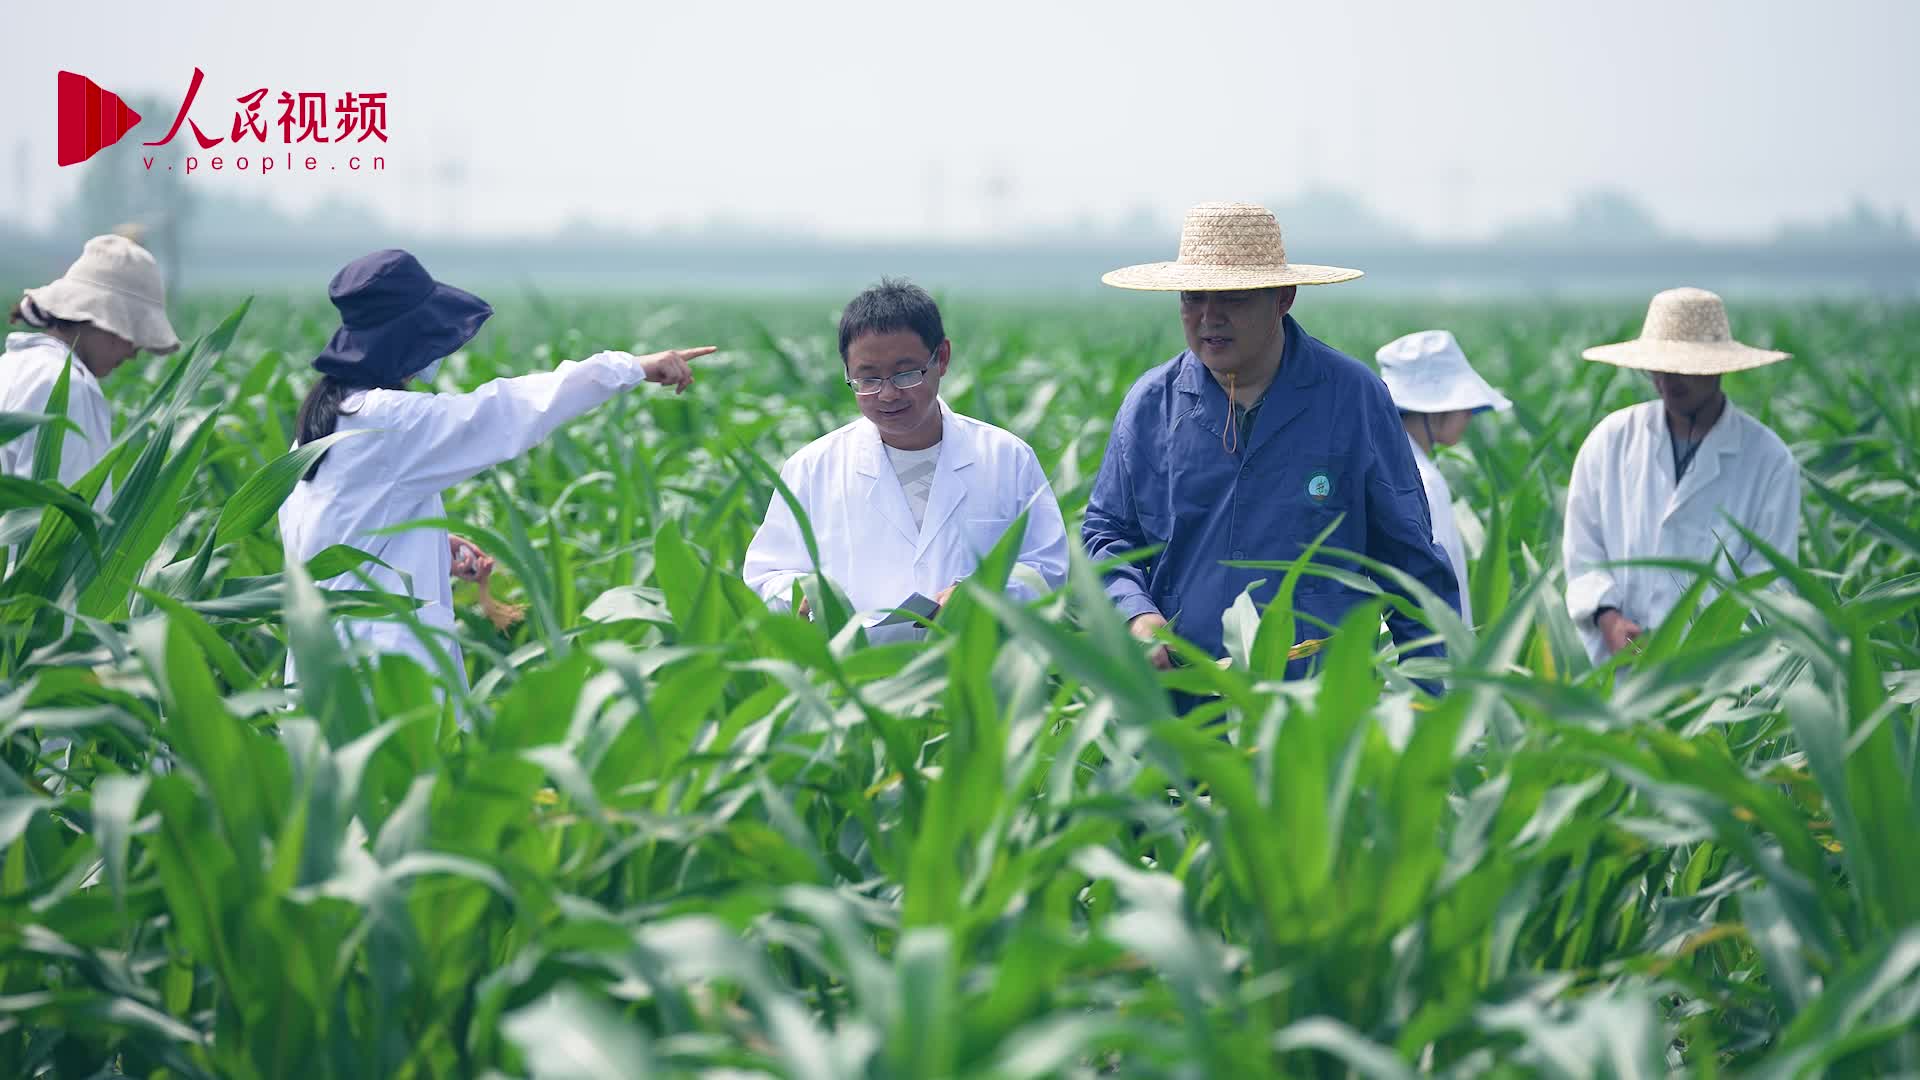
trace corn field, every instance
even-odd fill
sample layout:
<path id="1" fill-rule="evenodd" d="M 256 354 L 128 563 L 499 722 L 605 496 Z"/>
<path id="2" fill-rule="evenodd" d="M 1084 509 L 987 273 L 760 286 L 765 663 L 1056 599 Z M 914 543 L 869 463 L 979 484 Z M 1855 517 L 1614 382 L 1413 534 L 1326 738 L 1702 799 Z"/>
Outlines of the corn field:
<path id="1" fill-rule="evenodd" d="M 1062 592 L 1024 608 L 1000 595 L 1016 536 L 983 565 L 923 642 L 870 646 L 841 611 L 814 623 L 766 610 L 737 573 L 785 455 L 855 416 L 834 343 L 835 303 L 519 297 L 438 374 L 449 391 L 608 349 L 719 343 L 685 397 L 636 391 L 571 424 L 532 454 L 448 492 L 449 527 L 499 559 L 495 591 L 528 607 L 524 623 L 502 634 L 459 587 L 469 695 L 411 661 L 354 659 L 330 628 L 341 613 L 412 617 L 392 596 L 314 587 L 364 561 L 349 548 L 285 566 L 273 516 L 309 459 L 289 452 L 293 416 L 334 313 L 317 300 L 188 298 L 173 313 L 191 348 L 108 379 L 120 423 L 116 451 L 78 488 L 8 477 L 0 510 L 0 846 L 0 1074 L 27 1077 L 1239 1077 L 1920 1075 L 1920 571 L 1919 306 L 1733 303 L 1736 332 L 1796 358 L 1727 380 L 1729 396 L 1788 440 L 1807 475 L 1801 552 L 1773 552 L 1774 572 L 1716 585 L 1708 571 L 1631 666 L 1591 666 L 1561 603 L 1560 518 L 1574 451 L 1600 416 L 1653 393 L 1638 375 L 1577 360 L 1580 347 L 1634 336 L 1644 304 L 1408 304 L 1303 299 L 1296 314 L 1313 334 L 1360 357 L 1401 332 L 1444 326 L 1516 404 L 1444 456 L 1470 549 L 1476 633 L 1430 596 L 1416 606 L 1450 651 L 1441 698 L 1418 697 L 1377 626 L 1388 597 L 1361 606 L 1315 656 L 1312 678 L 1282 682 L 1294 621 L 1288 602 L 1226 613 L 1230 660 L 1156 672 L 1081 558 Z M 1181 348 L 1171 300 L 990 304 L 948 303 L 955 358 L 944 397 L 1035 446 L 1075 534 L 1112 417 L 1133 377 Z M 56 423 L 5 415 L 0 440 Z M 1179 716 L 1172 689 L 1207 701 Z"/>

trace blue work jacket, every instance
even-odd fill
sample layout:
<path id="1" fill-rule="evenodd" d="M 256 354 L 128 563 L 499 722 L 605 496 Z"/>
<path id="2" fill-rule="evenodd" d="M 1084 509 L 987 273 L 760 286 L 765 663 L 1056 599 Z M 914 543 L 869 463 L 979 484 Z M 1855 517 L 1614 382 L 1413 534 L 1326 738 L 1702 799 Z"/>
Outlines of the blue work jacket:
<path id="1" fill-rule="evenodd" d="M 1458 608 L 1458 586 L 1446 555 L 1434 541 L 1424 490 L 1399 414 L 1381 380 L 1371 369 L 1308 335 L 1291 316 L 1286 316 L 1282 363 L 1237 450 L 1226 432 L 1231 414 L 1225 390 L 1192 352 L 1184 352 L 1138 378 L 1119 410 L 1085 516 L 1082 543 L 1095 561 L 1160 544 L 1160 553 L 1107 574 L 1107 592 L 1126 618 L 1158 611 L 1176 633 L 1216 656 L 1224 655 L 1222 617 L 1247 586 L 1264 578 L 1252 598 L 1264 611 L 1285 571 L 1229 567 L 1227 560 L 1296 560 L 1315 537 L 1339 518 L 1324 546 L 1356 552 L 1405 571 Z M 1367 594 L 1328 577 L 1306 574 L 1295 587 L 1296 638 L 1323 638 L 1328 632 L 1313 619 L 1335 626 Z M 1407 617 L 1392 613 L 1387 622 L 1398 643 L 1425 636 L 1428 631 Z M 1314 560 L 1358 572 L 1353 564 L 1323 553 Z M 1376 582 L 1387 591 L 1400 592 L 1390 581 Z M 1419 654 L 1439 654 L 1437 644 Z"/>

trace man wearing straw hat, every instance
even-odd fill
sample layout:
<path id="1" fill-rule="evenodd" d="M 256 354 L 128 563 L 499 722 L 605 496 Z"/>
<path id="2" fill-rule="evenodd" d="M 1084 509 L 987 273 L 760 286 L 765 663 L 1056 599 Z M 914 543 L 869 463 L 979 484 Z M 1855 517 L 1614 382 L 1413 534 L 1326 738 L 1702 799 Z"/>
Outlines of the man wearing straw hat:
<path id="1" fill-rule="evenodd" d="M 1109 571 L 1107 592 L 1142 640 L 1167 627 L 1216 657 L 1223 653 L 1223 614 L 1252 585 L 1252 600 L 1262 607 L 1275 596 L 1282 572 L 1228 565 L 1235 562 L 1297 560 L 1315 538 L 1331 529 L 1324 544 L 1399 569 L 1457 608 L 1457 583 L 1444 555 L 1435 544 L 1423 486 L 1397 411 L 1382 381 L 1368 367 L 1311 337 L 1290 313 L 1298 286 L 1339 283 L 1361 277 L 1361 271 L 1288 262 L 1276 218 L 1263 206 L 1209 202 L 1187 213 L 1176 261 L 1126 267 L 1104 275 L 1103 282 L 1120 288 L 1176 292 L 1188 349 L 1137 379 L 1118 412 L 1085 516 L 1083 543 L 1096 562 L 1155 546 L 1159 552 Z M 1306 573 L 1294 594 L 1297 638 L 1321 638 L 1368 594 L 1346 579 Z M 1396 611 L 1387 618 L 1395 639 L 1404 646 L 1428 633 L 1417 621 Z M 1154 648 L 1155 664 L 1172 666 L 1164 647 Z M 1314 561 L 1342 565 L 1338 555 L 1323 553 Z M 1383 577 L 1380 587 L 1399 593 L 1399 584 Z"/>
<path id="2" fill-rule="evenodd" d="M 1789 558 L 1797 554 L 1801 475 L 1790 450 L 1773 431 L 1728 401 L 1720 386 L 1722 374 L 1773 364 L 1789 355 L 1735 342 L 1720 296 L 1700 289 L 1680 287 L 1654 296 L 1639 339 L 1586 349 L 1584 358 L 1649 372 L 1660 400 L 1631 406 L 1607 416 L 1586 439 L 1577 456 L 1568 493 L 1563 543 L 1568 609 L 1596 663 L 1616 653 L 1666 618 L 1693 580 L 1690 575 L 1664 567 L 1607 565 L 1627 560 L 1678 559 L 1731 567 L 1742 574 L 1764 571 L 1770 564 L 1728 521 L 1738 522 Z"/>

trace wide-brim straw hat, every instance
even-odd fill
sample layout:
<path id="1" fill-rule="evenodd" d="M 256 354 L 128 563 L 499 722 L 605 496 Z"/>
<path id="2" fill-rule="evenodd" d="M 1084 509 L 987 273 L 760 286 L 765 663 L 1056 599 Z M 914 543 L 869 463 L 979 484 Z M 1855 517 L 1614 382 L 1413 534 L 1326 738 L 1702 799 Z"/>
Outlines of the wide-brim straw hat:
<path id="1" fill-rule="evenodd" d="M 180 342 L 166 315 L 164 282 L 158 264 L 150 252 L 124 235 L 106 234 L 88 240 L 80 256 L 62 277 L 42 287 L 25 290 L 25 294 L 42 313 L 57 319 L 91 324 L 126 340 L 139 349 L 155 355 L 166 355 L 179 349 Z"/>
<path id="2" fill-rule="evenodd" d="M 1722 297 L 1703 289 L 1684 287 L 1660 292 L 1651 301 L 1641 335 L 1634 340 L 1588 348 L 1582 354 L 1585 359 L 1636 369 L 1673 374 L 1711 375 L 1755 368 L 1787 359 L 1791 354 L 1747 345 L 1733 339 Z"/>
<path id="3" fill-rule="evenodd" d="M 1278 221 L 1270 210 L 1253 203 L 1211 202 L 1194 206 L 1185 217 L 1176 261 L 1132 265 L 1103 274 L 1102 283 L 1121 288 L 1150 291 L 1226 291 L 1340 283 L 1362 277 L 1361 270 L 1330 266 L 1288 262 Z"/>
<path id="4" fill-rule="evenodd" d="M 1408 334 L 1381 347 L 1375 354 L 1380 373 L 1396 406 L 1404 412 L 1427 413 L 1507 411 L 1513 404 L 1474 370 L 1452 333 L 1444 330 L 1429 330 Z"/>

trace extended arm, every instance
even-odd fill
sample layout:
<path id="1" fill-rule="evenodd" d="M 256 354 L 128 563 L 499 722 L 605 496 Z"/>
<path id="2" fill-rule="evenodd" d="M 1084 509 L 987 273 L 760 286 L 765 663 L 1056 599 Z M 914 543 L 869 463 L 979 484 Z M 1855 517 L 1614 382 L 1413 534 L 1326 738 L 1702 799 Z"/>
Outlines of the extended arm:
<path id="1" fill-rule="evenodd" d="M 682 389 L 691 381 L 685 361 L 715 351 L 707 347 L 638 357 L 622 352 L 600 352 L 583 361 L 566 361 L 552 371 L 492 380 L 470 392 L 457 394 L 404 394 L 398 402 L 405 437 L 394 441 L 398 474 L 408 484 L 435 492 L 520 455 L 547 438 L 563 424 L 642 382 L 672 382 Z"/>

